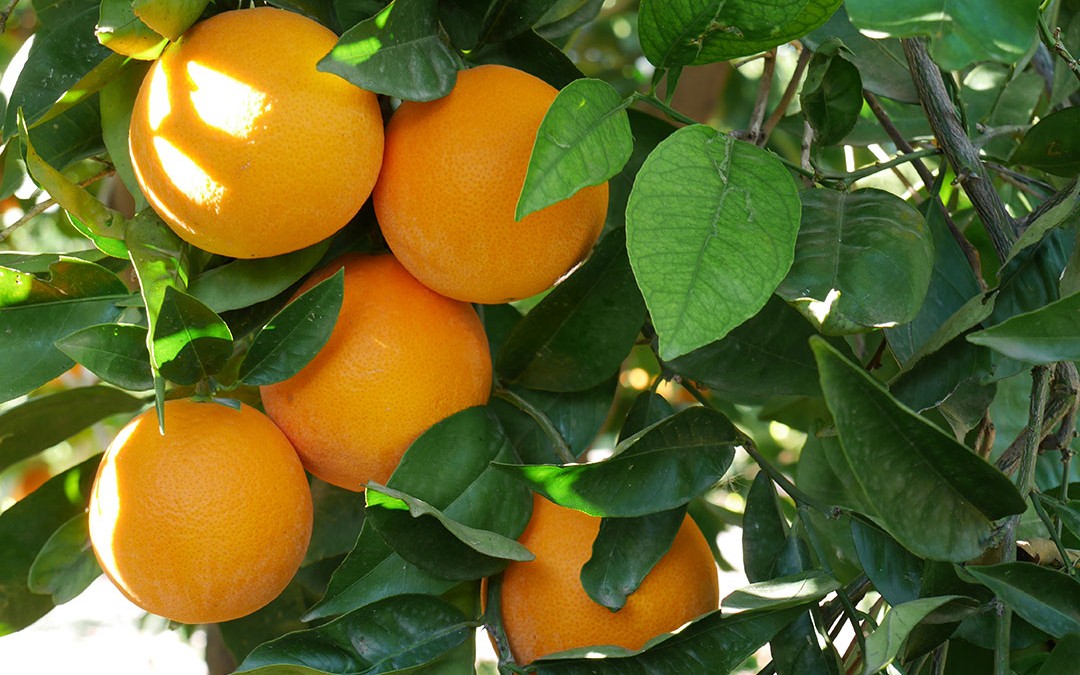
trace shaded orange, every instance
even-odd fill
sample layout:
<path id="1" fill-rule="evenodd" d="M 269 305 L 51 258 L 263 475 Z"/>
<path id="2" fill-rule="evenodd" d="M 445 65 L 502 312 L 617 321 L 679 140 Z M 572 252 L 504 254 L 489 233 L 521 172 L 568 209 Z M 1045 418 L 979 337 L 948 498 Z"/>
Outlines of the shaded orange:
<path id="1" fill-rule="evenodd" d="M 309 364 L 291 379 L 261 388 L 265 410 L 293 442 L 308 470 L 319 478 L 345 489 L 358 490 L 368 481 L 386 482 L 410 443 L 433 424 L 462 409 L 487 403 L 493 370 L 483 326 L 471 305 L 441 296 L 418 282 L 390 255 L 371 256 L 350 253 L 308 279 L 302 291 L 344 267 L 344 301 L 332 334 L 326 345 Z"/>
<path id="2" fill-rule="evenodd" d="M 372 198 L 383 235 L 396 256 L 421 282 L 449 297 L 477 303 L 499 303 L 531 296 L 548 288 L 588 254 L 604 226 L 608 200 L 607 183 L 583 189 L 570 198 L 515 221 L 515 208 L 524 181 L 537 130 L 558 90 L 532 75 L 505 66 L 485 65 L 458 73 L 456 85 L 449 95 L 431 102 L 405 102 L 394 112 L 387 127 L 383 167 Z"/>
<path id="3" fill-rule="evenodd" d="M 40 487 L 51 478 L 51 473 L 47 465 L 34 463 L 23 471 L 19 477 L 12 491 L 11 496 L 15 501 L 19 501 Z"/>
<path id="4" fill-rule="evenodd" d="M 512 653 L 519 664 L 527 664 L 540 657 L 563 650 L 596 645 L 614 645 L 638 650 L 651 638 L 676 629 L 692 619 L 718 608 L 719 598 L 717 572 L 711 551 L 704 537 L 689 517 L 683 523 L 669 551 L 648 574 L 637 591 L 630 595 L 625 606 L 615 613 L 591 600 L 580 584 L 580 570 L 590 557 L 601 519 L 560 506 L 536 495 L 531 519 L 519 541 L 536 555 L 533 561 L 512 563 L 503 574 L 501 600 L 503 620 Z"/>
<path id="5" fill-rule="evenodd" d="M 336 34 L 316 22 L 289 11 L 262 7 L 224 12 L 193 26 L 179 41 L 169 46 L 147 74 L 135 102 L 130 127 L 130 149 L 136 177 L 148 201 L 180 237 L 209 252 L 241 258 L 265 257 L 297 250 L 327 238 L 347 223 L 367 199 L 378 175 L 383 149 L 382 116 L 375 96 L 332 74 L 316 71 L 316 63 L 336 45 Z"/>
<path id="6" fill-rule="evenodd" d="M 246 405 L 238 410 L 221 404 L 174 400 L 165 403 L 165 434 L 160 434 L 154 409 L 141 413 L 121 430 L 103 457 L 91 493 L 89 511 L 90 538 L 102 570 L 130 600 L 147 611 L 183 623 L 213 623 L 242 617 L 266 605 L 284 589 L 299 567 L 307 550 L 312 526 L 312 501 L 306 475 L 294 450 L 286 438 L 265 415 Z"/>

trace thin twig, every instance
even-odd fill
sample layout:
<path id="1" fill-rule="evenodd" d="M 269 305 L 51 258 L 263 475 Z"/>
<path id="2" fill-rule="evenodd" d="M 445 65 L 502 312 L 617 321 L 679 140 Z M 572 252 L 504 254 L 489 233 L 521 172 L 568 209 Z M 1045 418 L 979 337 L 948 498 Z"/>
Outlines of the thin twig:
<path id="1" fill-rule="evenodd" d="M 57 204 L 56 199 L 50 198 L 36 204 L 22 216 L 12 224 L 0 230 L 0 242 L 4 241 L 16 230 L 20 228 L 48 209 Z M 100 180 L 116 173 L 115 169 L 111 167 L 78 183 L 79 186 L 84 188 Z"/>
<path id="2" fill-rule="evenodd" d="M 1061 27 L 1056 27 L 1051 31 L 1041 12 L 1038 18 L 1038 25 L 1040 38 L 1045 45 L 1062 59 L 1073 73 L 1076 78 L 1080 80 L 1080 63 L 1071 54 L 1064 44 L 1061 38 Z"/>
<path id="3" fill-rule="evenodd" d="M 788 107 L 798 89 L 804 71 L 812 56 L 812 51 L 805 48 L 800 51 L 793 74 L 777 105 L 762 126 L 759 137 L 756 141 L 757 146 L 764 146 L 772 132 L 783 118 Z"/>
<path id="4" fill-rule="evenodd" d="M 511 390 L 499 386 L 493 394 L 513 405 L 534 420 L 544 433 L 552 444 L 555 454 L 562 463 L 576 463 L 577 459 L 569 445 L 547 416 L 530 402 Z"/>
<path id="5" fill-rule="evenodd" d="M 6 32 L 6 24 L 19 0 L 9 0 L 5 7 L 0 12 L 0 36 Z"/>
<path id="6" fill-rule="evenodd" d="M 761 134 L 769 96 L 771 92 L 776 61 L 776 50 L 772 49 L 764 55 L 763 71 L 759 80 L 759 87 L 753 110 L 750 119 L 750 123 L 747 129 L 741 132 L 733 132 L 733 136 L 755 143 Z"/>
<path id="7" fill-rule="evenodd" d="M 935 192 L 932 197 L 936 200 L 951 235 L 960 247 L 982 289 L 986 290 L 987 286 L 982 274 L 979 253 L 958 227 L 949 211 L 943 203 L 939 194 Z M 876 119 L 899 150 L 907 154 L 915 150 L 903 134 L 895 125 L 875 95 L 864 89 L 863 97 Z M 935 182 L 934 175 L 923 161 L 917 160 L 912 165 L 928 190 Z"/>
<path id="8" fill-rule="evenodd" d="M 1071 363 L 1065 362 L 1056 365 L 1049 398 L 1042 415 L 1042 428 L 1037 432 L 1029 426 L 1024 428 L 998 459 L 996 463 L 997 468 L 1008 476 L 1014 473 L 1020 465 L 1024 450 L 1030 442 L 1034 442 L 1036 448 L 1043 448 L 1043 442 L 1068 415 L 1074 415 L 1078 404 L 1078 390 L 1080 386 L 1075 366 Z"/>
<path id="9" fill-rule="evenodd" d="M 936 138 L 956 172 L 957 179 L 983 224 L 1000 260 L 1005 261 L 1016 237 L 1014 224 L 983 165 L 977 149 L 970 141 L 958 117 L 938 66 L 932 61 L 922 40 L 917 38 L 903 38 L 902 43 L 917 91 L 928 120 Z"/>

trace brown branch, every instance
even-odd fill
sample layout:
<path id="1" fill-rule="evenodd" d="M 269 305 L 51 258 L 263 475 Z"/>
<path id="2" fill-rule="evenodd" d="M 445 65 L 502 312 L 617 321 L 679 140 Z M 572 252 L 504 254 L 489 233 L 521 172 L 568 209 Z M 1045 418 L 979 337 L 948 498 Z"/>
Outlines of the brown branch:
<path id="1" fill-rule="evenodd" d="M 1042 418 L 1042 425 L 1034 444 L 1041 452 L 1059 449 L 1053 439 L 1049 444 L 1045 443 L 1048 438 L 1052 439 L 1056 428 L 1069 418 L 1074 419 L 1080 388 L 1080 378 L 1075 365 L 1069 362 L 1055 365 L 1049 396 Z M 997 460 L 996 465 L 1005 475 L 1010 475 L 1016 471 L 1032 434 L 1037 432 L 1029 427 L 1024 429 Z"/>
<path id="2" fill-rule="evenodd" d="M 13 232 L 29 222 L 49 208 L 57 204 L 56 199 L 50 198 L 35 205 L 16 221 L 7 227 L 0 230 L 0 242 L 5 241 Z M 116 173 L 115 168 L 109 167 L 101 172 L 90 177 L 77 184 L 84 188 L 100 180 Z"/>
<path id="3" fill-rule="evenodd" d="M 797 63 L 790 80 L 776 107 L 763 124 L 756 145 L 764 146 L 772 132 L 782 119 L 790 103 L 799 87 L 803 72 L 806 68 L 812 56 L 811 50 L 805 48 L 800 51 Z"/>
<path id="4" fill-rule="evenodd" d="M 957 181 L 967 195 L 986 230 L 1000 260 L 1005 261 L 1016 237 L 1013 221 L 996 191 L 975 147 L 968 137 L 957 115 L 939 68 L 931 59 L 923 42 L 916 38 L 904 38 L 902 42 L 918 95 L 935 136 L 957 176 Z"/>
<path id="5" fill-rule="evenodd" d="M 774 49 L 764 54 L 763 71 L 759 81 L 758 91 L 748 128 L 744 130 L 732 132 L 735 137 L 755 144 L 762 132 L 762 127 L 765 117 L 769 95 L 771 91 L 776 61 L 776 50 Z"/>
<path id="6" fill-rule="evenodd" d="M 6 26 L 7 22 L 19 1 L 17 0 L 9 0 L 5 7 L 0 12 L 0 36 L 6 32 Z"/>

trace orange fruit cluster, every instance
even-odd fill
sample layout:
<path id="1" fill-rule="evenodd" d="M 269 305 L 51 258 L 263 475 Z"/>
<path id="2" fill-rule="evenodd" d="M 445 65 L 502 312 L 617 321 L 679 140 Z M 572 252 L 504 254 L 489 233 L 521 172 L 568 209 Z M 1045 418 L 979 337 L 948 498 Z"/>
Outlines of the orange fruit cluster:
<path id="1" fill-rule="evenodd" d="M 337 42 L 335 34 L 313 21 L 284 10 L 262 7 L 223 12 L 197 24 L 165 51 L 147 74 L 133 108 L 129 141 L 134 174 L 150 205 L 179 237 L 208 252 L 235 258 L 261 258 L 287 253 L 324 241 L 347 225 L 370 197 L 390 253 L 346 254 L 310 276 L 300 292 L 344 268 L 344 299 L 335 327 L 325 347 L 294 377 L 261 389 L 266 416 L 253 408 L 176 400 L 165 404 L 163 434 L 153 410 L 141 414 L 122 430 L 103 458 L 90 502 L 91 539 L 102 568 L 125 595 L 147 610 L 181 622 L 214 622 L 237 618 L 264 606 L 289 582 L 303 560 L 311 529 L 312 503 L 304 470 L 334 485 L 359 492 L 370 481 L 385 483 L 411 442 L 436 422 L 467 407 L 487 404 L 493 371 L 484 327 L 471 303 L 504 303 L 545 291 L 589 254 L 605 223 L 609 188 L 601 183 L 515 222 L 515 211 L 538 128 L 558 91 L 534 76 L 505 66 L 485 65 L 460 72 L 451 94 L 432 102 L 402 102 L 385 127 L 378 97 L 316 67 Z M 511 566 L 503 592 L 503 608 L 517 658 L 527 661 L 556 649 L 598 642 L 634 646 L 716 606 L 715 566 L 700 533 L 686 524 L 673 548 L 623 610 L 615 615 L 589 601 L 576 578 L 599 521 L 540 501 L 523 541 L 537 552 L 537 561 Z M 692 601 L 679 601 L 676 591 L 690 587 Z"/>

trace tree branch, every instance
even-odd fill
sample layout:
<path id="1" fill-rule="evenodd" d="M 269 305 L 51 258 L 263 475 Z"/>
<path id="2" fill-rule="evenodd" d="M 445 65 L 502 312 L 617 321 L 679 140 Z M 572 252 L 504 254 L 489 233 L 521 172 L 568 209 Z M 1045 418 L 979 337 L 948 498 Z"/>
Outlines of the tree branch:
<path id="1" fill-rule="evenodd" d="M 756 144 L 763 147 L 767 142 L 773 130 L 783 118 L 786 110 L 798 89 L 804 71 L 812 55 L 812 50 L 804 48 L 800 51 L 798 60 L 790 80 L 777 105 L 763 124 Z"/>
<path id="2" fill-rule="evenodd" d="M 930 57 L 923 42 L 914 38 L 904 38 L 902 43 L 923 108 L 937 140 L 957 175 L 957 181 L 966 193 L 985 228 L 1000 260 L 1005 260 L 1016 237 L 1013 221 L 994 188 L 977 150 L 968 137 L 952 104 L 940 70 Z"/>

